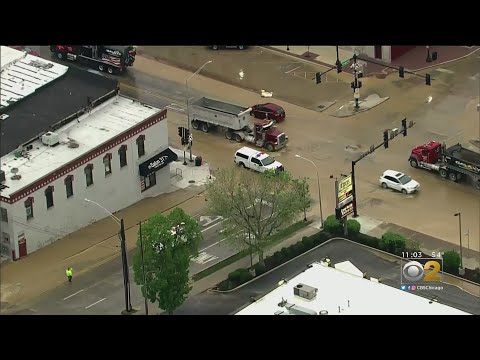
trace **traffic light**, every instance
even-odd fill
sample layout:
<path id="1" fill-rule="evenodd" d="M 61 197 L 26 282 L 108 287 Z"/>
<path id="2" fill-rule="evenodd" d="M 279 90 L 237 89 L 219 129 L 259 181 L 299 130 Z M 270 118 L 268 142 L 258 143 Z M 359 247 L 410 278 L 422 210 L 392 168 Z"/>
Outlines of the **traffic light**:
<path id="1" fill-rule="evenodd" d="M 181 127 L 178 127 L 178 134 L 182 139 L 183 137 L 183 129 L 185 128 Z"/>
<path id="2" fill-rule="evenodd" d="M 403 66 L 399 66 L 399 76 L 400 78 L 404 78 L 404 68 Z"/>
<path id="3" fill-rule="evenodd" d="M 384 148 L 387 149 L 388 149 L 389 145 L 388 146 L 389 136 L 389 131 L 387 130 L 385 130 L 383 134 L 384 142 Z"/>
<path id="4" fill-rule="evenodd" d="M 430 74 L 426 74 L 425 77 L 426 81 L 426 85 L 430 86 L 431 84 L 431 79 Z"/>
<path id="5" fill-rule="evenodd" d="M 322 73 L 321 72 L 317 72 L 315 75 L 316 83 L 317 84 L 321 83 L 321 77 Z"/>
<path id="6" fill-rule="evenodd" d="M 402 122 L 402 128 L 404 138 L 406 135 L 407 137 L 407 124 L 406 119 L 403 119 Z"/>
<path id="7" fill-rule="evenodd" d="M 336 63 L 337 73 L 341 73 L 342 71 L 342 65 L 340 61 L 338 60 Z"/>
<path id="8" fill-rule="evenodd" d="M 184 138 L 186 139 L 186 143 L 188 143 L 189 136 L 190 134 L 190 130 L 185 128 L 184 131 Z"/>
<path id="9" fill-rule="evenodd" d="M 355 82 L 351 82 L 351 88 L 354 89 L 355 89 Z"/>
<path id="10" fill-rule="evenodd" d="M 359 90 L 362 86 L 362 81 L 357 81 L 357 87 Z"/>

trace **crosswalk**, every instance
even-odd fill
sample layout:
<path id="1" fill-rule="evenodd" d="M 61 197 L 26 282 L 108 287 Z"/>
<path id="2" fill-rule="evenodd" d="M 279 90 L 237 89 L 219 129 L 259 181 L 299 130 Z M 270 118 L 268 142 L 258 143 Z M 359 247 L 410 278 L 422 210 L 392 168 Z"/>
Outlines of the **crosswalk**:
<path id="1" fill-rule="evenodd" d="M 214 260 L 218 259 L 218 256 L 213 255 L 205 252 L 201 252 L 197 257 L 193 258 L 192 257 L 192 261 L 198 264 L 203 265 Z"/>

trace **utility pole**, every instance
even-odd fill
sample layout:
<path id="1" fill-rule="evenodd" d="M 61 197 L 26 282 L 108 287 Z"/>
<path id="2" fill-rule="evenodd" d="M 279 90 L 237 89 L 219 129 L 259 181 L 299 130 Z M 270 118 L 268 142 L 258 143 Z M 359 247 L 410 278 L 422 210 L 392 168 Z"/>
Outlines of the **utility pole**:
<path id="1" fill-rule="evenodd" d="M 142 223 L 140 220 L 139 227 L 140 247 L 141 253 L 142 271 L 144 287 L 144 299 L 145 311 L 145 315 L 149 316 L 148 299 L 148 285 L 146 279 L 145 267 L 144 258 L 144 248 L 143 244 L 142 227 L 141 228 Z"/>
<path id="2" fill-rule="evenodd" d="M 427 53 L 426 62 L 432 62 L 432 58 L 430 52 L 430 47 L 428 46 L 426 46 Z"/>
<path id="3" fill-rule="evenodd" d="M 132 313 L 131 296 L 130 289 L 129 274 L 129 270 L 127 257 L 126 246 L 126 240 L 124 222 L 123 217 L 120 221 L 120 231 L 119 236 L 121 244 L 121 252 L 123 272 L 124 283 L 125 301 L 125 308 L 126 306 L 125 313 Z"/>

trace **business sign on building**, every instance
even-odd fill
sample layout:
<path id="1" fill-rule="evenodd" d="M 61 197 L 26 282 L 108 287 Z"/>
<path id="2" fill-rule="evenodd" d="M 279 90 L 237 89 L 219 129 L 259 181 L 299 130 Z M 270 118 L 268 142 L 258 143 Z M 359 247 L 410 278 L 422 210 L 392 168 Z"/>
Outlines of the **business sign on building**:
<path id="1" fill-rule="evenodd" d="M 337 194 L 338 204 L 337 208 L 341 208 L 345 205 L 353 201 L 353 189 L 352 178 L 350 174 L 349 176 L 345 177 L 338 181 L 338 189 Z"/>

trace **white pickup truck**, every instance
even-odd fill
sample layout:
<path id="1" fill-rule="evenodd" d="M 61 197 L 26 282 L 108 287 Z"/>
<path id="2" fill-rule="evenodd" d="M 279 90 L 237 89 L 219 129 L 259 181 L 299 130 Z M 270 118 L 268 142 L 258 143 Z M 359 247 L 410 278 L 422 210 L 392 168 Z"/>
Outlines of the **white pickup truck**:
<path id="1" fill-rule="evenodd" d="M 265 153 L 251 148 L 243 147 L 235 152 L 234 162 L 238 165 L 245 168 L 251 169 L 258 172 L 263 172 L 267 170 L 272 170 L 283 171 L 284 169 L 283 164 L 273 159 L 272 157 Z"/>

